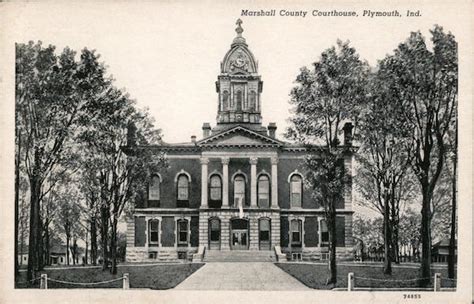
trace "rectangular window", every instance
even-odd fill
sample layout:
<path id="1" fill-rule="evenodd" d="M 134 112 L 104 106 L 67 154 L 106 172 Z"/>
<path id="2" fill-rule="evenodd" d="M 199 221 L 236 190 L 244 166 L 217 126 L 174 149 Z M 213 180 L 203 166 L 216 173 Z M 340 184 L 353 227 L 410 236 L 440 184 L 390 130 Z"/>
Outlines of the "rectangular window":
<path id="1" fill-rule="evenodd" d="M 181 244 L 187 244 L 188 242 L 188 223 L 186 220 L 182 220 L 178 222 L 178 243 Z"/>
<path id="2" fill-rule="evenodd" d="M 159 221 L 157 220 L 150 220 L 149 223 L 149 244 L 152 245 L 158 245 L 159 229 Z"/>
<path id="3" fill-rule="evenodd" d="M 291 229 L 292 245 L 301 245 L 301 221 L 299 220 L 292 220 L 291 223 Z"/>
<path id="4" fill-rule="evenodd" d="M 328 244 L 329 240 L 329 236 L 327 224 L 325 220 L 323 220 L 319 223 L 321 223 L 321 243 L 324 244 Z"/>

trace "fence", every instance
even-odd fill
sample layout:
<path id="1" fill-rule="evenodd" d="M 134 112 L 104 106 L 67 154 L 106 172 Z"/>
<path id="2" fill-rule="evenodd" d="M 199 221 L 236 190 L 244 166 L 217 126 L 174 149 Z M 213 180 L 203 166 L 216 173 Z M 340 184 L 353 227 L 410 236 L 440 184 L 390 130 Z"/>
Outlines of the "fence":
<path id="1" fill-rule="evenodd" d="M 449 284 L 455 285 L 457 279 L 441 278 L 441 273 L 434 273 L 434 282 L 433 287 L 395 287 L 356 287 L 356 280 L 362 280 L 369 281 L 390 283 L 411 282 L 426 280 L 430 279 L 430 277 L 410 279 L 396 280 L 395 279 L 391 280 L 374 278 L 362 277 L 355 276 L 353 272 L 348 273 L 348 284 L 347 291 L 377 291 L 375 290 L 383 291 L 407 290 L 428 291 L 432 291 L 436 292 L 443 291 L 455 291 L 456 288 L 452 286 L 448 287 L 441 287 L 442 280 L 448 281 L 452 283 Z"/>
<path id="2" fill-rule="evenodd" d="M 124 273 L 122 277 L 110 280 L 98 282 L 76 282 L 66 281 L 49 278 L 47 274 L 41 274 L 41 276 L 30 281 L 24 282 L 26 283 L 30 282 L 33 283 L 38 280 L 40 280 L 40 289 L 48 289 L 48 282 L 53 282 L 62 284 L 66 285 L 77 286 L 85 286 L 83 287 L 90 286 L 101 285 L 114 282 L 120 281 L 124 282 L 122 284 L 122 289 L 130 289 L 130 284 L 129 275 L 128 273 Z"/>

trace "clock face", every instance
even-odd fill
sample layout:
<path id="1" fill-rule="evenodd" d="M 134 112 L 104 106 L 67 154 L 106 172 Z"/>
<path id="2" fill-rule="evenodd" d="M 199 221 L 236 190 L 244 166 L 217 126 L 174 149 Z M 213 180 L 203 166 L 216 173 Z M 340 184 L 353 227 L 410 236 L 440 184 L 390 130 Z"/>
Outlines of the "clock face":
<path id="1" fill-rule="evenodd" d="M 243 55 L 240 51 L 237 55 L 236 59 L 234 60 L 234 64 L 235 66 L 240 68 L 244 66 L 246 62 L 244 54 Z"/>

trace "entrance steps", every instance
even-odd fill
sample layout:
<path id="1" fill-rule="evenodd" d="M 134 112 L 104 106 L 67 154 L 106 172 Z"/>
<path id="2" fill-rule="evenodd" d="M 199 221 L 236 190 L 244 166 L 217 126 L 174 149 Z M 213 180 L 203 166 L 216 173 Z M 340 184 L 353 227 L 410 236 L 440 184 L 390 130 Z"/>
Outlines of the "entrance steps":
<path id="1" fill-rule="evenodd" d="M 206 249 L 203 262 L 276 262 L 275 254 L 273 250 L 262 251 L 240 250 L 220 251 L 222 250 L 212 250 Z"/>

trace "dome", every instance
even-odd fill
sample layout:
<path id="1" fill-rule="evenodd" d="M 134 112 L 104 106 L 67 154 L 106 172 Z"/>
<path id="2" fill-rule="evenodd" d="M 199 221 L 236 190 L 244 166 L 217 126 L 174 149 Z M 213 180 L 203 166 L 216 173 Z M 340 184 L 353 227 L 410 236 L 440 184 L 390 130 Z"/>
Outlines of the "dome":
<path id="1" fill-rule="evenodd" d="M 249 49 L 245 39 L 242 35 L 243 29 L 241 25 L 243 23 L 239 18 L 236 23 L 237 25 L 236 31 L 237 35 L 233 40 L 231 45 L 231 49 L 227 52 L 221 65 L 221 72 L 225 74 L 257 74 L 257 64 L 255 59 L 253 55 Z"/>

